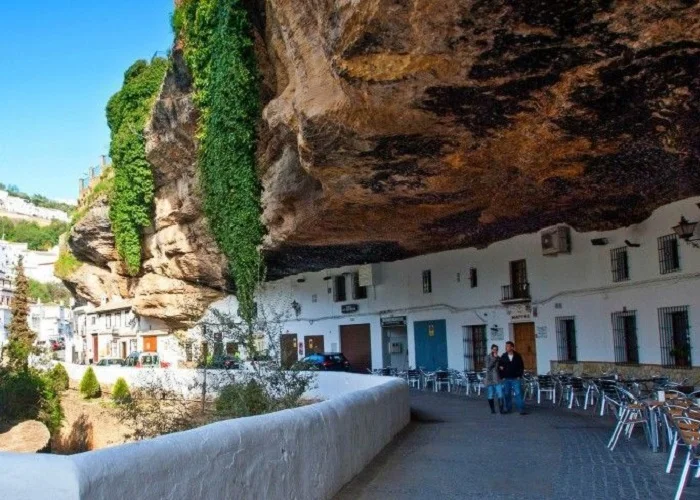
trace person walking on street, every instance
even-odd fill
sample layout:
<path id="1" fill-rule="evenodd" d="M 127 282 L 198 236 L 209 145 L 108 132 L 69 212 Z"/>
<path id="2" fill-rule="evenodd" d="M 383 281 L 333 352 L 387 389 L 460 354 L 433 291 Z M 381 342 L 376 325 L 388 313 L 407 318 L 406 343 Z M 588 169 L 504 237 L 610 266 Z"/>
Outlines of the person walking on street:
<path id="1" fill-rule="evenodd" d="M 527 414 L 524 410 L 521 381 L 524 371 L 524 364 L 521 355 L 516 352 L 512 341 L 506 341 L 506 352 L 501 356 L 499 366 L 499 371 L 503 380 L 504 401 L 505 413 L 509 413 L 512 409 L 512 398 L 514 397 L 515 401 L 515 405 L 521 415 Z"/>
<path id="2" fill-rule="evenodd" d="M 492 414 L 496 413 L 495 409 L 494 398 L 497 398 L 500 413 L 504 413 L 502 397 L 503 398 L 501 381 L 501 377 L 499 370 L 500 358 L 498 352 L 499 348 L 496 344 L 492 344 L 489 356 L 487 357 L 485 382 L 487 393 L 487 398 Z"/>

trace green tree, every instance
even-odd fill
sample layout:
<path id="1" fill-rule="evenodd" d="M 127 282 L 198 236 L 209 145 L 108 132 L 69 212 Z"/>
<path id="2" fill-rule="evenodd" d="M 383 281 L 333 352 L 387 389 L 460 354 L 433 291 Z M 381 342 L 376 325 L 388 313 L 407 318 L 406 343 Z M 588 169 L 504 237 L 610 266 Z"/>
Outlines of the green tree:
<path id="1" fill-rule="evenodd" d="M 49 377 L 53 384 L 55 391 L 58 392 L 69 389 L 69 377 L 67 372 L 65 368 L 61 363 L 57 363 L 54 367 L 49 373 Z"/>
<path id="2" fill-rule="evenodd" d="M 128 401 L 131 396 L 129 388 L 127 383 L 123 377 L 119 377 L 116 381 L 113 387 L 111 396 L 113 401 L 118 404 L 124 403 Z"/>
<path id="3" fill-rule="evenodd" d="M 101 388 L 96 376 L 92 367 L 88 367 L 82 379 L 81 380 L 79 389 L 84 398 L 88 399 L 100 397 L 101 395 Z"/>
<path id="4" fill-rule="evenodd" d="M 29 327 L 28 318 L 29 312 L 28 295 L 28 281 L 24 273 L 23 259 L 20 255 L 15 273 L 14 294 L 11 304 L 11 314 L 12 316 L 9 328 L 8 345 L 7 353 L 10 367 L 15 370 L 27 370 L 28 366 L 28 358 L 32 351 L 35 338 L 34 332 Z"/>

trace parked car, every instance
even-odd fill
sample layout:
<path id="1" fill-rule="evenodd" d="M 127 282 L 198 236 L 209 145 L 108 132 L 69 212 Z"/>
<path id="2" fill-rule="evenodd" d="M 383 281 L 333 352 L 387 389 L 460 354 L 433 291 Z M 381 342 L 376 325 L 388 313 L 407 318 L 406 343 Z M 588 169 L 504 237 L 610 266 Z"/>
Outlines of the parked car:
<path id="1" fill-rule="evenodd" d="M 54 340 L 50 340 L 50 344 L 52 351 L 56 351 L 65 349 L 65 341 L 62 339 L 52 339 Z"/>
<path id="2" fill-rule="evenodd" d="M 96 364 L 96 366 L 121 366 L 124 364 L 124 360 L 117 358 L 105 357 L 107 358 L 101 358 Z"/>
<path id="3" fill-rule="evenodd" d="M 140 368 L 145 367 L 158 367 L 167 368 L 171 364 L 160 360 L 158 352 L 140 352 L 136 351 L 129 354 L 122 365 L 129 367 L 136 367 Z"/>
<path id="4" fill-rule="evenodd" d="M 316 353 L 305 357 L 294 365 L 295 369 L 315 370 L 334 371 L 350 371 L 351 367 L 349 362 L 342 353 L 334 352 L 336 353 Z"/>
<path id="5" fill-rule="evenodd" d="M 240 366 L 238 359 L 230 355 L 216 356 L 212 361 L 212 367 L 222 369 L 238 369 Z"/>

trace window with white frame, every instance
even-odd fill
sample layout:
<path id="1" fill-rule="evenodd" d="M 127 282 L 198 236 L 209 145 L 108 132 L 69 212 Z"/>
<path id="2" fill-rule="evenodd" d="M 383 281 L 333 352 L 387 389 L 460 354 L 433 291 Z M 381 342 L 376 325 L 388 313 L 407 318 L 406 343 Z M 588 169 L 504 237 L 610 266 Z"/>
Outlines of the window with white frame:
<path id="1" fill-rule="evenodd" d="M 431 270 L 424 270 L 422 273 L 422 285 L 423 293 L 425 294 L 432 293 L 432 287 Z"/>
<path id="2" fill-rule="evenodd" d="M 346 285 L 346 280 L 344 275 L 340 275 L 333 278 L 333 292 L 334 302 L 342 302 L 347 300 Z"/>
<path id="3" fill-rule="evenodd" d="M 664 274 L 680 271 L 680 257 L 679 252 L 678 239 L 676 234 L 671 234 L 657 238 L 660 269 L 660 274 Z"/>

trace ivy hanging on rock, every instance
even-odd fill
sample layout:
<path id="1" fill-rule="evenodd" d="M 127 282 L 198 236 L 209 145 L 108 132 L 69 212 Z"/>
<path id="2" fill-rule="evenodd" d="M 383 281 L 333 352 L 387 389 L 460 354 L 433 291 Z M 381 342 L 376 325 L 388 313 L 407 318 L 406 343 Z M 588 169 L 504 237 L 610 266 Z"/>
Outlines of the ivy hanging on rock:
<path id="1" fill-rule="evenodd" d="M 260 218 L 260 187 L 256 171 L 256 125 L 260 114 L 259 81 L 248 15 L 240 0 L 187 0 L 178 7 L 173 17 L 173 28 L 184 44 L 184 55 L 194 79 L 195 101 L 201 113 L 199 128 L 199 165 L 205 212 L 211 229 L 219 246 L 228 259 L 240 306 L 239 313 L 243 319 L 250 322 L 254 315 L 254 292 L 262 276 L 263 266 L 259 248 L 264 231 Z"/>
<path id="2" fill-rule="evenodd" d="M 141 248 L 143 228 L 149 225 L 151 221 L 154 192 L 154 181 L 151 166 L 146 157 L 145 146 L 144 129 L 169 64 L 168 59 L 156 58 L 149 63 L 144 60 L 137 61 L 125 72 L 123 87 L 108 102 L 106 111 L 108 124 L 111 132 L 110 154 L 114 171 L 114 177 L 110 205 L 110 218 L 117 251 L 130 275 L 137 275 L 141 267 Z"/>

